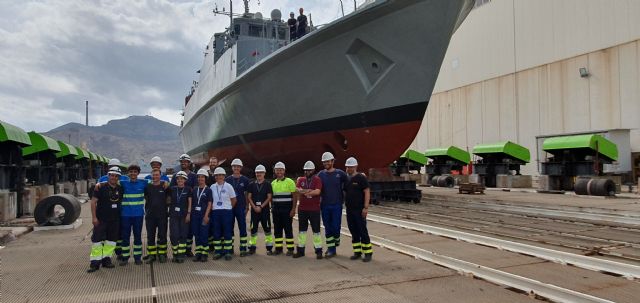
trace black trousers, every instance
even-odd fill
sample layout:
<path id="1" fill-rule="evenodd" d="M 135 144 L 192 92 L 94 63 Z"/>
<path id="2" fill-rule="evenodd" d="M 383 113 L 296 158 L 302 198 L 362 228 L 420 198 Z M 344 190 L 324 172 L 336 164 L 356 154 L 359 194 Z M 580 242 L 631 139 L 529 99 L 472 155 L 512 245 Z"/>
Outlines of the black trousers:
<path id="1" fill-rule="evenodd" d="M 321 216 L 320 211 L 306 211 L 302 210 L 298 212 L 299 231 L 307 231 L 309 223 L 310 222 L 313 233 L 320 233 L 321 228 L 320 227 L 320 221 Z"/>
<path id="2" fill-rule="evenodd" d="M 189 224 L 185 222 L 185 216 L 172 216 L 169 218 L 170 224 L 169 223 L 170 233 L 170 237 L 171 245 L 175 247 L 182 243 L 186 248 L 188 230 Z"/>
<path id="3" fill-rule="evenodd" d="M 352 244 L 354 244 L 354 251 L 358 252 L 357 248 L 361 247 L 359 246 L 370 248 L 370 239 L 366 224 L 366 219 L 362 217 L 362 209 L 347 209 L 347 222 L 349 230 L 352 236 Z M 362 252 L 366 253 L 370 253 L 368 250 L 362 249 Z"/>
<path id="4" fill-rule="evenodd" d="M 271 226 L 270 209 L 264 209 L 259 213 L 255 213 L 252 208 L 251 213 L 251 222 L 250 231 L 252 235 L 257 234 L 259 225 L 262 225 L 263 230 L 265 234 L 271 234 Z"/>
<path id="5" fill-rule="evenodd" d="M 277 250 L 281 250 L 285 241 L 283 237 L 283 230 L 286 241 L 286 245 L 288 250 L 293 250 L 294 248 L 293 232 L 292 225 L 292 220 L 293 220 L 290 216 L 290 209 L 279 209 L 273 208 L 272 213 L 274 226 L 274 230 L 275 246 Z"/>
<path id="6" fill-rule="evenodd" d="M 156 234 L 157 236 L 157 244 L 166 246 L 167 242 L 167 231 L 168 219 L 166 215 L 164 216 L 145 216 L 145 222 L 147 234 L 147 246 L 156 246 Z"/>
<path id="7" fill-rule="evenodd" d="M 93 233 L 91 239 L 93 243 L 104 241 L 111 241 L 115 242 L 120 239 L 120 235 L 119 231 L 120 223 L 118 219 L 113 221 L 100 221 L 98 226 L 94 226 Z"/>

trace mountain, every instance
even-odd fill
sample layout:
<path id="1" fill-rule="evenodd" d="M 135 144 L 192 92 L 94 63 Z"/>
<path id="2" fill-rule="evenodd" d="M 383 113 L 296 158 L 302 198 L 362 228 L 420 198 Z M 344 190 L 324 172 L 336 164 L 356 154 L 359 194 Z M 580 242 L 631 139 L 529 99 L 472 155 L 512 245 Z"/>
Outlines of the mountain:
<path id="1" fill-rule="evenodd" d="M 99 126 L 87 126 L 77 123 L 68 123 L 43 134 L 58 140 L 87 149 L 110 158 L 117 158 L 124 163 L 135 163 L 141 165 L 144 171 L 148 171 L 147 165 L 152 156 L 160 156 L 163 160 L 165 168 L 177 164 L 177 157 L 184 152 L 178 134 L 180 127 L 157 119 L 151 116 L 132 116 L 123 119 L 111 120 L 107 124 Z"/>

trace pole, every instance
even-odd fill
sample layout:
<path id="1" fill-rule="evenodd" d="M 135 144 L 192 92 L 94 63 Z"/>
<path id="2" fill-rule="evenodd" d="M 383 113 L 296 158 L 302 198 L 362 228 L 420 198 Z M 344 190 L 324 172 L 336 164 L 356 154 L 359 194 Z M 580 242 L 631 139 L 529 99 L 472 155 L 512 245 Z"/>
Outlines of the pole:
<path id="1" fill-rule="evenodd" d="M 354 13 L 357 9 L 357 5 L 356 0 L 354 0 Z"/>
<path id="2" fill-rule="evenodd" d="M 85 116 L 86 117 L 85 121 L 85 125 L 88 126 L 88 100 L 86 100 L 85 103 L 86 107 L 85 105 L 86 109 Z"/>
<path id="3" fill-rule="evenodd" d="M 344 12 L 343 1 L 342 0 L 338 0 L 340 1 L 342 16 L 344 17 Z"/>

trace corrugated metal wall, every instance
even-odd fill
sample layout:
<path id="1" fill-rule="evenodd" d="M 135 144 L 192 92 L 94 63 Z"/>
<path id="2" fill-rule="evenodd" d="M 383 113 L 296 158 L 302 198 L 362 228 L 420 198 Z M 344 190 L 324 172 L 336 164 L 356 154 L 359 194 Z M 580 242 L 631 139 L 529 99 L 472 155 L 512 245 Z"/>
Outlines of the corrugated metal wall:
<path id="1" fill-rule="evenodd" d="M 539 135 L 622 128 L 631 128 L 631 147 L 633 152 L 640 152 L 640 40 L 622 45 L 521 71 L 517 73 L 494 78 L 433 95 L 421 129 L 411 148 L 421 150 L 433 147 L 454 145 L 471 150 L 476 144 L 510 140 L 526 146 L 534 153 L 536 145 L 535 137 Z M 535 175 L 536 166 L 532 164 L 527 166 L 522 172 Z M 579 67 L 586 67 L 591 76 L 584 78 L 580 76 Z M 533 164 L 537 159 L 533 156 Z"/>

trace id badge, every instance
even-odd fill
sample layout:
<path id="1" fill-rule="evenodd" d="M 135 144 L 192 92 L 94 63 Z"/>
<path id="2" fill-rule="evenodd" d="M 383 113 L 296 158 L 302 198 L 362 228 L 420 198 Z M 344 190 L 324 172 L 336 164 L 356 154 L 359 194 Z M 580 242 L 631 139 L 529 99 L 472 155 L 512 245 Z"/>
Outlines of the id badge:
<path id="1" fill-rule="evenodd" d="M 180 207 L 176 207 L 173 209 L 177 212 L 181 211 L 180 210 Z"/>
<path id="2" fill-rule="evenodd" d="M 196 206 L 195 209 L 197 211 L 201 211 L 201 207 L 200 206 Z"/>
<path id="3" fill-rule="evenodd" d="M 257 206 L 261 206 L 262 202 L 255 202 L 256 207 Z"/>
<path id="4" fill-rule="evenodd" d="M 111 205 L 112 209 L 116 209 L 118 206 L 118 204 L 113 204 Z"/>
<path id="5" fill-rule="evenodd" d="M 223 202 L 217 202 L 217 206 L 222 206 Z"/>

